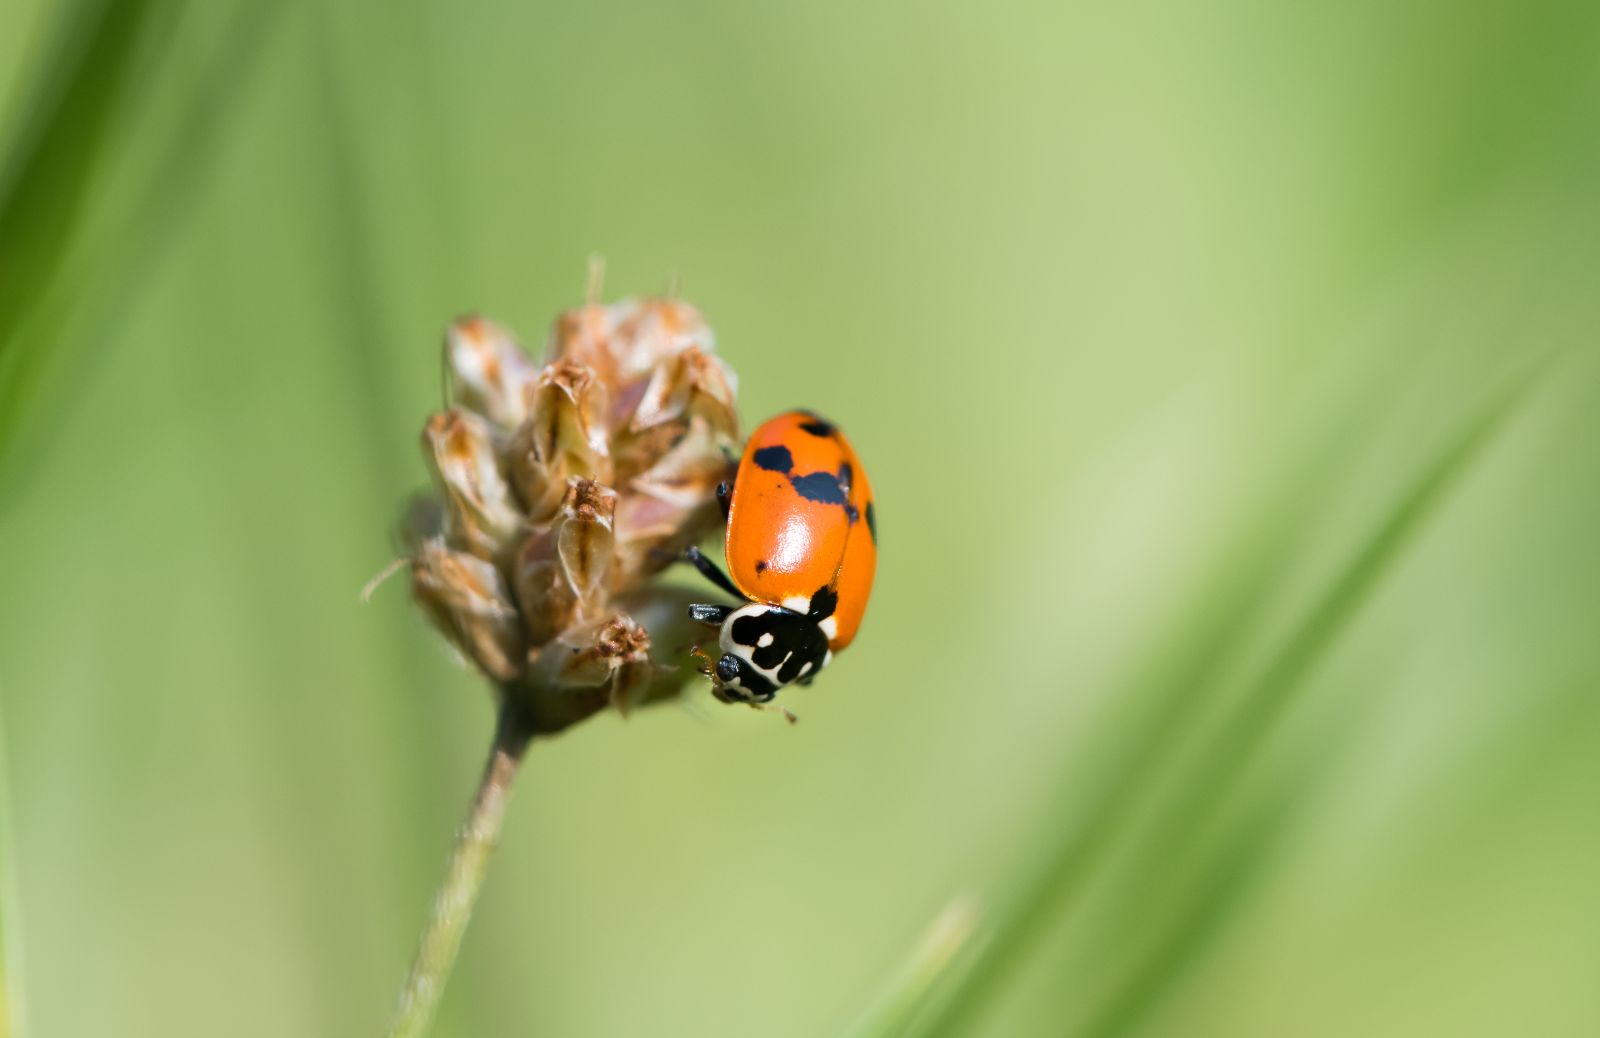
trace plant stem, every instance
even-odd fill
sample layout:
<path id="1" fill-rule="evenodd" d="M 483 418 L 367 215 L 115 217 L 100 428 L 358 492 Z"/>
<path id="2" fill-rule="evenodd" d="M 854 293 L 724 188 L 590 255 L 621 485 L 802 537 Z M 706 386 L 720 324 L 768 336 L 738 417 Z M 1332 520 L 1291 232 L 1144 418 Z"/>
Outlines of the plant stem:
<path id="1" fill-rule="evenodd" d="M 391 1038 L 419 1038 L 427 1032 L 451 970 L 487 870 L 488 860 L 499 836 L 512 786 L 532 733 L 514 708 L 503 707 L 480 784 L 452 853 L 446 876 L 436 895 L 430 917 L 421 938 L 389 1032 Z"/>

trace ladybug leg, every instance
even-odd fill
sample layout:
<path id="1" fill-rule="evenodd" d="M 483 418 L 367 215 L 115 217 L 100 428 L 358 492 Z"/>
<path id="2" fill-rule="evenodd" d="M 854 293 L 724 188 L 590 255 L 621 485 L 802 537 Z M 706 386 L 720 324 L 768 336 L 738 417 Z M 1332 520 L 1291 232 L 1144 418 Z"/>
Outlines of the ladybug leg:
<path id="1" fill-rule="evenodd" d="M 682 558 L 692 564 L 704 577 L 723 590 L 741 601 L 745 597 L 720 568 L 695 546 L 689 546 L 683 553 Z"/>
<path id="2" fill-rule="evenodd" d="M 714 604 L 690 604 L 689 609 L 690 618 L 696 622 L 718 628 L 734 610 L 734 607 Z"/>
<path id="3" fill-rule="evenodd" d="M 782 715 L 790 725 L 797 724 L 798 718 L 796 714 L 784 707 L 773 703 L 758 703 L 752 702 L 748 704 L 753 708 L 763 712 L 776 713 Z"/>

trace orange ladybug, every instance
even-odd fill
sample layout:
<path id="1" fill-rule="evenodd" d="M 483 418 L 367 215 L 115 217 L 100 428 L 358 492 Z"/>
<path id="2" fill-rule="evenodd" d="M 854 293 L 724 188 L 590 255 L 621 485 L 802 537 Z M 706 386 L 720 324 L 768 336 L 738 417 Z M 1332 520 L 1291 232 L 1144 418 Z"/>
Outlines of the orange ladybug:
<path id="1" fill-rule="evenodd" d="M 714 584 L 747 603 L 739 606 L 691 605 L 691 619 L 719 629 L 719 659 L 696 650 L 718 698 L 726 702 L 769 703 L 781 687 L 792 682 L 806 684 L 855 638 L 870 595 L 876 567 L 876 514 L 868 477 L 854 450 L 836 426 L 810 411 L 798 410 L 779 415 L 760 426 L 749 439 L 733 484 L 722 483 L 716 490 L 727 520 L 725 547 L 730 577 L 695 547 L 684 556 Z"/>

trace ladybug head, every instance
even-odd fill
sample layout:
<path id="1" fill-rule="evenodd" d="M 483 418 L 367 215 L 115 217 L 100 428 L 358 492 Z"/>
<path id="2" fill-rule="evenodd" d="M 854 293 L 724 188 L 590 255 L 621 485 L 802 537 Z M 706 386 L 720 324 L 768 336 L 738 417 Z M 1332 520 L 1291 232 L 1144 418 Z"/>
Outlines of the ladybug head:
<path id="1" fill-rule="evenodd" d="M 718 659 L 714 668 L 714 694 L 725 702 L 759 704 L 770 702 L 776 693 L 776 688 L 753 664 L 749 659 L 734 653 L 724 653 Z"/>
<path id="2" fill-rule="evenodd" d="M 719 643 L 722 653 L 714 668 L 719 696 L 730 701 L 765 703 L 771 701 L 779 688 L 794 681 L 807 682 L 832 659 L 827 637 L 815 620 L 786 608 L 762 603 L 751 603 L 730 612 L 720 627 Z"/>

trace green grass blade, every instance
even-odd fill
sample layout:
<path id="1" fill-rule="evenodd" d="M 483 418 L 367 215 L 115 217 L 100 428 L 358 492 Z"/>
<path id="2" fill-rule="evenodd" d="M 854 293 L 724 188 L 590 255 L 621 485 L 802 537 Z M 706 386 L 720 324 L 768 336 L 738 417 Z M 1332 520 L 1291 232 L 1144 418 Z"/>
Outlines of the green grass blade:
<path id="1" fill-rule="evenodd" d="M 120 128 L 118 116 L 133 107 L 143 56 L 170 41 L 175 6 L 165 0 L 129 0 L 125 3 L 83 0 L 60 13 L 56 51 L 39 65 L 38 81 L 31 90 L 31 116 L 17 129 L 0 189 L 0 340 L 0 472 L 13 448 L 12 436 L 48 350 L 57 345 L 57 338 L 35 327 L 63 277 L 92 194 L 107 178 L 104 168 L 113 161 L 113 143 Z"/>
<path id="2" fill-rule="evenodd" d="M 1086 879 L 1117 838 L 1121 821 L 1143 799 L 1160 762 L 1171 756 L 1197 721 L 1207 697 L 1200 692 L 1216 685 L 1261 608 L 1276 571 L 1295 548 L 1291 532 L 1300 525 L 1302 502 L 1315 499 L 1306 489 L 1330 466 L 1336 447 L 1331 441 L 1301 469 L 1301 479 L 1281 497 L 1290 504 L 1254 524 L 1195 598 L 1192 621 L 1182 625 L 1174 642 L 1150 654 L 1150 669 L 1133 679 L 1121 699 L 1133 704 L 1134 714 L 1111 727 L 1103 738 L 1100 769 L 1066 777 L 1041 814 L 1053 824 L 1040 827 L 1040 841 L 1017 857 L 1028 864 L 998 899 L 990 925 L 948 972 L 948 979 L 918 1015 L 906 1034 L 919 1037 L 959 1035 L 1058 918 L 1072 909 Z"/>
<path id="3" fill-rule="evenodd" d="M 6 748 L 7 735 L 2 712 L 0 710 L 0 1038 L 21 1038 L 26 1032 L 26 1024 L 23 981 L 22 928 L 15 850 L 13 801 L 10 780 L 10 763 Z"/>
<path id="4" fill-rule="evenodd" d="M 923 1006 L 930 991 L 939 983 L 955 958 L 967 944 L 976 929 L 978 916 L 975 906 L 964 898 L 951 903 L 939 915 L 898 972 L 881 991 L 877 1000 L 846 1033 L 847 1038 L 894 1038 L 904 1033 Z"/>
<path id="5" fill-rule="evenodd" d="M 245 5 L 232 13 L 222 39 L 208 50 L 205 64 L 193 86 L 182 96 L 182 108 L 158 150 L 158 157 L 120 212 L 112 214 L 109 227 L 94 234 L 93 260 L 37 284 L 40 294 L 28 300 L 26 312 L 19 315 L 13 348 L 0 356 L 0 504 L 14 499 L 48 453 L 49 441 L 37 424 L 42 417 L 60 421 L 70 414 L 76 395 L 61 386 L 86 368 L 90 348 L 116 339 L 111 330 L 143 287 L 167 244 L 177 237 L 189 208 L 230 121 L 228 117 L 255 69 L 283 9 L 282 5 Z M 49 247 L 65 249 L 65 238 Z M 0 326 L 0 345 L 5 341 L 5 329 Z M 27 436 L 29 450 L 19 444 Z"/>
<path id="6" fill-rule="evenodd" d="M 1151 860 L 1158 861 L 1186 838 L 1227 791 L 1307 673 L 1334 642 L 1446 490 L 1473 459 L 1509 411 L 1515 393 L 1481 413 L 1423 470 L 1256 679 L 1196 764 L 1190 780 L 1176 783 L 1180 794 L 1168 802 L 1151 828 L 1162 839 Z M 1044 862 L 999 915 L 996 927 L 909 1033 L 922 1036 L 949 1036 L 964 1032 L 1006 974 L 1072 905 L 1072 898 L 1122 833 L 1124 816 L 1147 795 L 1152 763 L 1166 753 L 1178 737 L 1184 714 L 1169 714 L 1165 723 L 1114 757 L 1125 762 L 1108 777 L 1092 816 L 1044 855 Z M 1195 925 L 1200 933 L 1224 900 L 1218 890 L 1217 903 L 1201 903 Z M 1219 666 L 1225 647 L 1199 654 L 1202 672 Z M 1195 673 L 1190 681 L 1173 681 L 1173 688 L 1193 690 L 1211 683 L 1206 673 Z M 1256 580 L 1241 583 L 1242 597 L 1249 598 Z"/>
<path id="7" fill-rule="evenodd" d="M 1184 911 L 1171 925 L 1148 941 L 1144 954 L 1087 1022 L 1073 1033 L 1080 1038 L 1099 1038 L 1136 1033 L 1210 946 L 1224 934 L 1235 906 L 1241 906 L 1272 863 L 1277 837 L 1290 827 L 1298 793 L 1308 784 L 1319 763 L 1313 760 L 1301 768 L 1285 793 L 1259 810 L 1232 834 L 1226 848 L 1204 867 L 1202 875 L 1183 894 Z M 1519 764 L 1511 770 L 1521 776 L 1536 774 L 1541 757 L 1551 755 L 1564 742 L 1591 738 L 1598 700 L 1586 694 L 1589 686 L 1582 684 L 1570 695 L 1554 698 L 1555 706 L 1535 713 L 1507 737 L 1509 756 Z M 1482 805 L 1507 794 L 1499 788 L 1506 779 L 1492 770 L 1488 776 L 1474 772 L 1461 776 L 1462 786 L 1482 788 L 1462 799 Z"/>
<path id="8" fill-rule="evenodd" d="M 18 370 L 19 331 L 27 324 L 59 275 L 115 127 L 115 114 L 137 69 L 136 55 L 158 26 L 160 4 L 146 0 L 84 0 L 61 10 L 53 55 L 41 63 L 36 83 L 27 92 L 33 105 L 15 132 L 0 182 L 0 382 L 0 419 L 10 415 L 14 401 L 9 381 Z M 22 982 L 21 922 L 16 879 L 12 806 L 4 726 L 0 723 L 0 1026 L 8 1036 L 24 1034 L 25 998 Z"/>
<path id="9" fill-rule="evenodd" d="M 129 101 L 130 84 L 137 74 L 140 48 L 171 5 L 153 0 L 84 0 L 61 13 L 63 28 L 54 57 L 42 63 L 32 116 L 19 130 L 0 188 L 0 284 L 7 286 L 0 296 L 0 359 L 16 347 L 16 334 L 57 277 L 117 127 L 116 112 Z"/>
<path id="10" fill-rule="evenodd" d="M 1146 857 L 1145 875 L 1154 883 L 1218 812 L 1309 673 L 1336 642 L 1449 489 L 1460 478 L 1509 415 L 1515 396 L 1497 401 L 1473 419 L 1421 471 L 1252 684 L 1215 739 L 1205 749 L 1151 828 L 1158 836 Z M 1178 918 L 1150 942 L 1152 949 L 1132 968 L 1079 1033 L 1084 1038 L 1105 1038 L 1130 1032 L 1220 929 L 1233 905 L 1249 888 L 1294 797 L 1279 789 L 1274 809 L 1256 820 L 1203 873 L 1195 888 L 1173 900 L 1180 906 Z"/>

